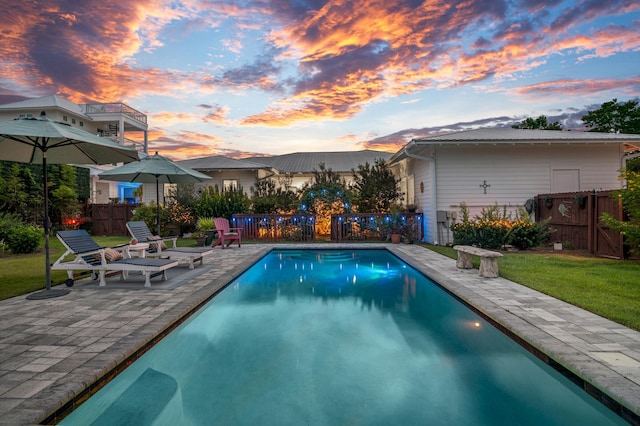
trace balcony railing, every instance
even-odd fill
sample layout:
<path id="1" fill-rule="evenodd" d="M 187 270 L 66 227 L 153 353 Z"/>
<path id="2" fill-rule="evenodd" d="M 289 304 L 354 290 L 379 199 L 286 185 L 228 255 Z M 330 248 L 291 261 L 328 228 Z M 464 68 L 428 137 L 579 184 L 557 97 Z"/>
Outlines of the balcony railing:
<path id="1" fill-rule="evenodd" d="M 132 139 L 124 138 L 123 146 L 131 147 L 141 152 L 145 152 L 145 148 L 144 143 L 133 140 Z M 118 134 L 105 132 L 98 135 L 104 138 L 116 143 L 121 143 L 117 135 Z"/>
<path id="2" fill-rule="evenodd" d="M 121 113 L 131 117 L 136 120 L 142 123 L 147 124 L 147 116 L 141 112 L 138 111 L 123 103 L 100 103 L 96 104 L 85 104 L 85 113 L 89 114 L 110 113 Z"/>

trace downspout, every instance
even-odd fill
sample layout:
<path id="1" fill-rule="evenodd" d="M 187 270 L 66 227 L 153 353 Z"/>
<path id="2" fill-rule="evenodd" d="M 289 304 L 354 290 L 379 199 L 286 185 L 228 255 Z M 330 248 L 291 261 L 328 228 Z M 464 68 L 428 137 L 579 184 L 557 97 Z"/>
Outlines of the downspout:
<path id="1" fill-rule="evenodd" d="M 406 146 L 404 150 L 407 157 L 430 162 L 431 186 L 431 204 L 428 216 L 428 223 L 432 242 L 438 243 L 435 239 L 437 236 L 437 229 L 436 210 L 437 204 L 436 181 L 436 173 L 435 150 L 431 156 L 427 157 L 410 152 L 410 148 L 416 146 L 415 140 L 411 140 Z M 423 242 L 424 240 L 424 234 L 423 236 Z"/>

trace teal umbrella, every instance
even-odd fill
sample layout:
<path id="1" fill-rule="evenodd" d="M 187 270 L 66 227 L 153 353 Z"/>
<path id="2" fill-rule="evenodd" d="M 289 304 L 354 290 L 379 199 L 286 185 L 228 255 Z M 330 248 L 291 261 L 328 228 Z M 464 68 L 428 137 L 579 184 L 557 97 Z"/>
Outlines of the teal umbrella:
<path id="1" fill-rule="evenodd" d="M 160 217 L 159 188 L 160 184 L 165 184 L 192 183 L 203 182 L 211 179 L 211 177 L 185 166 L 181 166 L 156 152 L 154 155 L 143 158 L 139 161 L 131 163 L 103 172 L 98 175 L 99 179 L 129 182 L 150 183 L 156 183 L 156 201 L 157 207 L 156 224 L 157 226 L 156 231 L 159 236 L 160 232 Z"/>
<path id="2" fill-rule="evenodd" d="M 44 202 L 44 225 L 46 268 L 46 285 L 44 291 L 28 295 L 29 299 L 37 299 L 55 297 L 68 293 L 68 290 L 51 290 L 49 242 L 50 225 L 48 215 L 47 164 L 103 164 L 123 162 L 125 163 L 138 160 L 138 154 L 135 150 L 94 135 L 83 130 L 75 128 L 65 123 L 56 122 L 48 119 L 43 111 L 39 118 L 31 118 L 17 119 L 0 123 L 0 160 L 36 164 L 42 164 L 43 170 Z"/>

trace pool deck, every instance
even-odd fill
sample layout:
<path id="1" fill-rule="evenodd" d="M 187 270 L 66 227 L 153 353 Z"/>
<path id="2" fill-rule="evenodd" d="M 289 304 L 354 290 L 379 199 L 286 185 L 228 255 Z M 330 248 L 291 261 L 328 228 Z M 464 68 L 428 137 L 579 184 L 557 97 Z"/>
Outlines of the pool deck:
<path id="1" fill-rule="evenodd" d="M 0 301 L 0 424 L 15 425 L 39 424 L 57 412 L 123 363 L 134 358 L 139 350 L 153 343 L 157 336 L 169 329 L 181 318 L 207 300 L 272 248 L 387 248 L 434 280 L 519 340 L 542 358 L 550 358 L 575 375 L 574 379 L 589 392 L 618 410 L 631 423 L 637 423 L 640 416 L 640 333 L 502 278 L 481 278 L 476 270 L 458 270 L 453 260 L 416 245 L 364 244 L 248 245 L 216 251 L 204 264 L 191 271 L 184 267 L 175 268 L 168 281 L 153 279 L 149 290 L 133 277 L 129 283 L 112 277 L 105 288 L 100 288 L 91 280 L 79 281 L 66 296 L 41 300 L 31 300 L 21 297 Z"/>

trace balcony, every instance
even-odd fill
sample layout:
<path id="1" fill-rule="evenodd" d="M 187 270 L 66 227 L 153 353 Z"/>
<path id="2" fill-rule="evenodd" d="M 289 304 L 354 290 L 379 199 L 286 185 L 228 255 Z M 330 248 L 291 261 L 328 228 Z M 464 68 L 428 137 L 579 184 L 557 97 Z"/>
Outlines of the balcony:
<path id="1" fill-rule="evenodd" d="M 105 114 L 122 114 L 133 119 L 142 124 L 147 125 L 147 116 L 141 112 L 123 103 L 97 103 L 95 104 L 87 104 L 83 105 L 85 113 L 93 118 L 93 116 L 99 116 Z"/>

